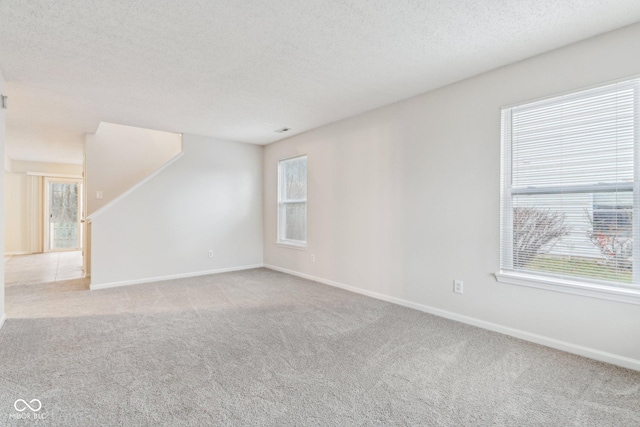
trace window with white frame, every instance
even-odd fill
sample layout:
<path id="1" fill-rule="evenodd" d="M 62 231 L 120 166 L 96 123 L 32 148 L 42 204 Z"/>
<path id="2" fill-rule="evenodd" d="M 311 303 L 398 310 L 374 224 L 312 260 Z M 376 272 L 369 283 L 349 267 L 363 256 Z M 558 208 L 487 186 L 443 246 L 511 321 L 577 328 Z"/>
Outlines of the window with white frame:
<path id="1" fill-rule="evenodd" d="M 304 247 L 307 242 L 307 156 L 300 156 L 292 158 L 279 161 L 278 168 L 278 243 Z"/>
<path id="2" fill-rule="evenodd" d="M 640 79 L 636 78 L 587 90 L 502 109 L 501 269 L 497 280 L 514 283 L 640 303 L 640 242 L 638 185 L 639 179 Z"/>

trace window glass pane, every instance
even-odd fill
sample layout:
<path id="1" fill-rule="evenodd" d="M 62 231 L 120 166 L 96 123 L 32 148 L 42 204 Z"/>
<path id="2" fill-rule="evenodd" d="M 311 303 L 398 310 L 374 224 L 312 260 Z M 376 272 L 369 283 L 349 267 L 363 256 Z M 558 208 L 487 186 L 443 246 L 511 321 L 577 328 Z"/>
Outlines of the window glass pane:
<path id="1" fill-rule="evenodd" d="M 512 114 L 512 129 L 513 187 L 626 182 L 634 181 L 634 89 L 604 93 L 597 91 L 593 95 L 565 101 L 561 98 L 551 103 L 533 104 L 521 110 L 514 108 Z"/>
<path id="2" fill-rule="evenodd" d="M 284 162 L 283 183 L 284 184 L 283 195 L 284 200 L 297 200 L 306 199 L 307 166 L 306 158 L 300 158 L 298 159 L 294 159 Z"/>
<path id="3" fill-rule="evenodd" d="M 513 266 L 517 269 L 630 283 L 632 279 L 633 234 L 632 230 L 633 192 L 589 193 L 517 196 L 513 197 Z"/>
<path id="4" fill-rule="evenodd" d="M 288 203 L 284 204 L 285 214 L 286 218 L 285 239 L 289 240 L 302 241 L 306 241 L 306 202 L 302 203 Z"/>

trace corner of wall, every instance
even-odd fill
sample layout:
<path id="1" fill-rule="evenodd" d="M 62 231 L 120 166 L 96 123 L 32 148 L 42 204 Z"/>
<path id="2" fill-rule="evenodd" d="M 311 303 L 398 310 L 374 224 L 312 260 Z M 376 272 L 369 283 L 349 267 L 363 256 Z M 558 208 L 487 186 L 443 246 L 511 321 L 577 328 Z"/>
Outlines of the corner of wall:
<path id="1" fill-rule="evenodd" d="M 3 260 L 0 266 L 0 328 L 4 323 L 5 317 L 5 273 L 4 253 L 5 225 L 5 201 L 4 178 L 5 174 L 0 174 L 0 251 L 3 255 Z M 7 158 L 5 154 L 6 115 L 6 110 L 0 108 L 0 156 L 5 157 L 5 171 Z M 0 71 L 0 94 L 5 94 L 5 81 Z"/>
<path id="2" fill-rule="evenodd" d="M 637 369 L 640 365 L 640 341 L 624 339 L 635 334 L 640 320 L 640 306 L 538 289 L 498 284 L 492 274 L 499 270 L 500 107 L 639 74 L 640 58 L 637 54 L 640 25 L 628 27 L 530 58 L 405 100 L 269 144 L 264 151 L 264 264 L 352 290 L 448 316 L 557 348 Z M 309 156 L 308 217 L 309 246 L 306 252 L 276 246 L 277 202 L 277 161 L 304 153 Z M 455 277 L 471 283 L 461 298 L 450 290 Z M 465 209 L 472 200 L 473 210 Z M 316 262 L 309 262 L 313 252 Z"/>

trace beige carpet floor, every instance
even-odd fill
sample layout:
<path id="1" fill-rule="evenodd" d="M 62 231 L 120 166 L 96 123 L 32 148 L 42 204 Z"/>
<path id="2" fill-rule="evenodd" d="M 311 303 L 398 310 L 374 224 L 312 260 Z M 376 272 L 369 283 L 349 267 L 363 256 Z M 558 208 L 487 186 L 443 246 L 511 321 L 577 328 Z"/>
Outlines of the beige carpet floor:
<path id="1" fill-rule="evenodd" d="M 0 331 L 0 425 L 121 426 L 373 426 L 640 426 L 640 373 L 601 363 L 273 271 L 258 269 L 246 271 L 97 291 L 86 291 L 86 283 L 76 281 L 7 288 L 7 309 L 12 316 Z"/>

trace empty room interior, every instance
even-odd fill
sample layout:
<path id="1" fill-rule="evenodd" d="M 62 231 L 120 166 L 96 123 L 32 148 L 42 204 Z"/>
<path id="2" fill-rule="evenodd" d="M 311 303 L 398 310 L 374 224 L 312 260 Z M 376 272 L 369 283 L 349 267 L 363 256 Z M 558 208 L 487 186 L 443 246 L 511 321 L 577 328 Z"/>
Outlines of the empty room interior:
<path id="1" fill-rule="evenodd" d="M 1 0 L 0 5 L 0 150 L 5 166 L 0 183 L 0 243 L 4 252 L 0 283 L 0 425 L 103 426 L 227 426 L 640 426 L 640 3 L 636 0 L 526 1 L 407 1 L 375 0 L 189 1 Z"/>

